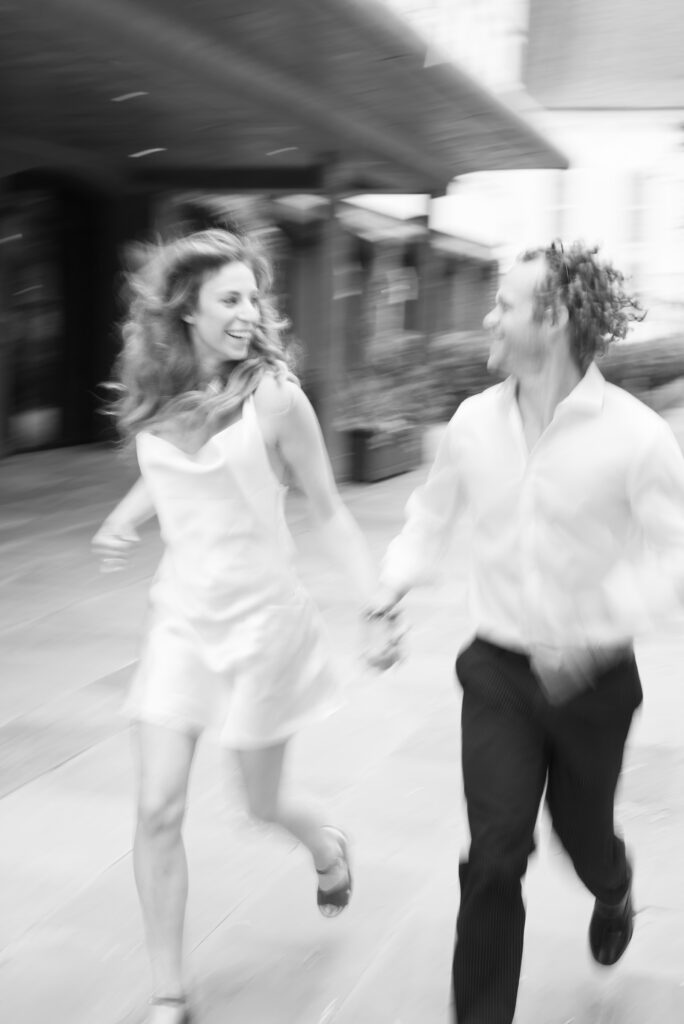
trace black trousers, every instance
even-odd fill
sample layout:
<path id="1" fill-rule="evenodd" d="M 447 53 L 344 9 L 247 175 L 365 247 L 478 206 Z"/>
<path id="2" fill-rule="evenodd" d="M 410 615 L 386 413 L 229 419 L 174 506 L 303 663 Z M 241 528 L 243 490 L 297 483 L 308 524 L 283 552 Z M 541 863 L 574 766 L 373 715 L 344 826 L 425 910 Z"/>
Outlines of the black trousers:
<path id="1" fill-rule="evenodd" d="M 531 670 L 528 658 L 477 638 L 458 656 L 455 669 L 463 690 L 462 719 L 462 771 L 471 839 L 468 857 L 460 866 L 461 895 L 453 969 L 454 1002 L 457 1024 L 511 1024 L 515 1011 L 522 957 L 525 916 L 521 884 L 534 843 L 534 830 L 544 788 L 553 826 L 580 879 L 598 899 L 616 904 L 627 889 L 626 848 L 614 831 L 614 798 L 631 719 L 643 696 L 635 660 L 631 651 L 596 678 L 593 686 L 561 705 L 550 705 Z"/>

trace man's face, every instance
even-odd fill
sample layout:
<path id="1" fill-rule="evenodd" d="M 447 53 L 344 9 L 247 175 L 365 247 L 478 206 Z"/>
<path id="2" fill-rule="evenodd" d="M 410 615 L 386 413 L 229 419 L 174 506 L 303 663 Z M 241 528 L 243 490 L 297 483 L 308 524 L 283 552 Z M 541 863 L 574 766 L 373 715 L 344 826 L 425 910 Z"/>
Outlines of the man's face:
<path id="1" fill-rule="evenodd" d="M 541 283 L 546 269 L 545 262 L 542 257 L 526 262 L 516 262 L 503 279 L 497 293 L 495 306 L 484 319 L 483 326 L 491 334 L 492 340 L 487 366 L 491 370 L 518 377 L 539 371 L 545 363 L 549 349 L 549 332 L 545 321 L 540 323 L 534 319 L 536 287 Z"/>

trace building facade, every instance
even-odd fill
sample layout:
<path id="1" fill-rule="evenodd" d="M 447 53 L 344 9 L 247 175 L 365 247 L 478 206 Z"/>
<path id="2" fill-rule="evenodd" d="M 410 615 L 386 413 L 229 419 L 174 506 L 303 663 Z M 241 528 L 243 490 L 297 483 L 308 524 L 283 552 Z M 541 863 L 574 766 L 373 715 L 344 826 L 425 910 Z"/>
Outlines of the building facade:
<path id="1" fill-rule="evenodd" d="M 493 245 L 504 268 L 518 251 L 558 237 L 596 243 L 629 273 L 650 313 L 636 335 L 679 332 L 684 318 L 684 83 L 680 70 L 684 43 L 684 23 L 677 4 L 664 0 L 645 5 L 641 0 L 579 0 L 571 4 L 550 0 L 386 0 L 392 7 L 402 11 L 431 44 L 434 59 L 446 56 L 459 60 L 472 74 L 528 116 L 570 157 L 568 170 L 535 170 L 476 173 L 457 180 L 447 198 L 435 200 L 434 217 L 454 231 Z"/>
<path id="2" fill-rule="evenodd" d="M 367 246 L 342 204 L 360 193 L 444 194 L 455 175 L 503 167 L 564 166 L 565 158 L 537 129 L 503 105 L 462 70 L 431 61 L 426 41 L 376 0 L 318 0 L 314 19 L 308 0 L 211 0 L 196 6 L 177 0 L 106 0 L 44 0 L 38 20 L 29 5 L 7 4 L 0 48 L 7 102 L 0 104 L 0 313 L 0 450 L 5 453 L 109 438 L 112 427 L 103 416 L 100 383 L 108 378 L 116 351 L 122 256 L 131 240 L 147 239 L 173 222 L 176 199 L 187 191 L 238 198 L 248 223 L 267 209 L 272 237 L 278 241 L 282 298 L 304 350 L 306 380 L 340 475 L 344 475 L 343 453 L 334 422 L 334 399 L 346 367 L 358 357 L 354 311 L 368 310 L 364 297 L 383 281 L 384 306 L 376 302 L 374 331 L 383 333 L 398 315 L 425 336 L 429 333 L 425 247 L 430 228 L 424 220 L 407 230 L 419 239 L 396 253 L 383 232 Z"/>

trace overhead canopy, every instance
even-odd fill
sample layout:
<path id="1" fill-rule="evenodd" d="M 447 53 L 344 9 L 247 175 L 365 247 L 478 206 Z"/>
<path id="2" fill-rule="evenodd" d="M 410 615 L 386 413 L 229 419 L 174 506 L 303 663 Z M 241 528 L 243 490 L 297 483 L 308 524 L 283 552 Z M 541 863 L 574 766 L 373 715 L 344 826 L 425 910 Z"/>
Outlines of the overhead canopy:
<path id="1" fill-rule="evenodd" d="M 476 170 L 566 166 L 566 160 L 542 135 L 452 64 L 429 65 L 425 42 L 377 0 L 33 0 L 2 0 L 0 62 L 7 95 L 0 107 L 0 176 L 35 167 L 61 168 L 111 185 L 176 183 L 211 188 L 279 186 L 299 190 L 330 188 L 344 193 L 382 191 L 441 193 L 453 176 Z"/>

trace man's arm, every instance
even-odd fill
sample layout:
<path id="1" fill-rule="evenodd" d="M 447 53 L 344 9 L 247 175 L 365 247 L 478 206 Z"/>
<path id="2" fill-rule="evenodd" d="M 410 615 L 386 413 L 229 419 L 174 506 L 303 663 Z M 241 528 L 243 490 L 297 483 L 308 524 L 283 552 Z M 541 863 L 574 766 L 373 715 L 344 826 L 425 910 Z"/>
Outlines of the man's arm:
<path id="1" fill-rule="evenodd" d="M 652 627 L 665 615 L 684 606 L 684 456 L 668 424 L 663 420 L 658 420 L 634 460 L 629 481 L 629 500 L 634 520 L 642 535 L 643 554 L 633 566 L 621 565 L 609 582 L 611 602 L 617 613 L 631 625 L 635 634 Z"/>
<path id="2" fill-rule="evenodd" d="M 442 439 L 426 482 L 411 495 L 407 504 L 405 524 L 400 534 L 390 543 L 382 564 L 379 588 L 371 605 L 376 614 L 388 613 L 413 586 L 431 582 L 438 576 L 440 563 L 450 541 L 457 516 L 463 503 L 463 489 L 460 480 L 458 450 L 458 412 L 450 422 Z"/>

